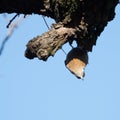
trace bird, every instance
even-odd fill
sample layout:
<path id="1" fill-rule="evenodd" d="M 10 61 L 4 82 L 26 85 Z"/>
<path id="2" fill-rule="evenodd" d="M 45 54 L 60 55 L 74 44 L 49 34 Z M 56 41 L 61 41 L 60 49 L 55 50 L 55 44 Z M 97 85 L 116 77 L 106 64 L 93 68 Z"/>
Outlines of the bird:
<path id="1" fill-rule="evenodd" d="M 75 47 L 77 48 L 72 48 L 72 50 L 67 54 L 65 62 L 65 65 L 70 72 L 75 75 L 78 79 L 82 79 L 82 81 L 85 76 L 85 68 L 88 63 L 88 55 L 87 51 L 83 50 L 79 47 Z"/>

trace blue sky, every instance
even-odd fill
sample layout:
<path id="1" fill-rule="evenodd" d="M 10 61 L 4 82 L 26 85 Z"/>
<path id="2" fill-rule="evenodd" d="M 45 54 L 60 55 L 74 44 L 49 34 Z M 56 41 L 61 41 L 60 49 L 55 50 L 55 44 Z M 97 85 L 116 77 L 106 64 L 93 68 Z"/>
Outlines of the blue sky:
<path id="1" fill-rule="evenodd" d="M 114 20 L 110 22 L 101 35 L 97 40 L 97 44 L 89 55 L 89 63 L 86 69 L 86 76 L 84 81 L 78 79 L 67 70 L 64 64 L 64 61 L 66 57 L 62 50 L 60 50 L 56 53 L 54 57 L 50 57 L 46 62 L 41 61 L 37 59 L 30 60 L 24 57 L 24 50 L 25 52 L 27 42 L 32 38 L 43 33 L 48 30 L 41 16 L 35 15 L 28 16 L 26 19 L 21 22 L 19 26 L 11 37 L 8 41 L 6 45 L 2 55 L 0 57 L 0 120 L 115 120 L 120 120 L 120 81 L 120 62 L 120 53 L 119 55 L 120 47 L 120 6 L 118 5 L 116 9 L 116 15 Z M 0 44 L 6 35 L 7 31 L 6 26 L 6 22 L 3 16 L 4 15 L 0 15 Z M 67 52 L 71 49 L 68 44 L 63 46 L 63 49 Z M 46 18 L 49 25 L 54 22 L 53 20 Z M 9 15 L 10 18 L 15 15 Z"/>

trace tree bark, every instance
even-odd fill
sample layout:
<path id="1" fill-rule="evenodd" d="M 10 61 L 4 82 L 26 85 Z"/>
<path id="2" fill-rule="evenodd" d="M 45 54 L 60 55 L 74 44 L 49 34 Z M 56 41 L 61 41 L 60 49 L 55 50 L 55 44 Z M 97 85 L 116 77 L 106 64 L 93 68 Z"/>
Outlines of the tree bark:
<path id="1" fill-rule="evenodd" d="M 11 13 L 26 14 L 32 14 L 32 13 L 36 14 L 40 14 L 52 17 L 52 13 L 49 13 L 47 9 L 49 5 L 47 2 L 49 0 L 16 0 L 12 1 L 8 0 L 1 0 L 0 3 L 0 13 Z"/>
<path id="2" fill-rule="evenodd" d="M 43 15 L 53 18 L 56 22 L 49 31 L 42 35 L 32 39 L 27 45 L 27 50 L 26 48 L 25 56 L 31 59 L 35 57 L 39 57 L 38 58 L 43 60 L 47 60 L 48 57 L 55 54 L 55 53 L 64 43 L 69 42 L 71 45 L 74 40 L 77 42 L 77 46 L 82 48 L 83 50 L 88 51 L 92 51 L 92 47 L 96 44 L 96 41 L 98 37 L 104 29 L 108 22 L 112 20 L 114 20 L 113 19 L 115 15 L 115 8 L 119 1 L 120 0 L 67 0 L 17 0 L 11 1 L 9 0 L 1 0 L 0 3 L 0 13 L 5 13 L 5 12 L 9 13 L 28 14 L 33 14 L 31 13 Z"/>
<path id="3" fill-rule="evenodd" d="M 76 29 L 72 28 L 68 28 L 63 26 L 64 25 L 60 23 L 58 24 L 52 25 L 55 27 L 52 27 L 49 31 L 45 33 L 40 36 L 36 36 L 38 37 L 32 39 L 27 45 L 27 49 L 25 53 L 25 56 L 30 59 L 33 59 L 34 57 L 38 57 L 38 58 L 43 60 L 46 61 L 49 56 L 54 56 L 55 52 L 60 48 L 61 48 L 62 45 L 74 37 L 75 37 L 75 33 Z"/>

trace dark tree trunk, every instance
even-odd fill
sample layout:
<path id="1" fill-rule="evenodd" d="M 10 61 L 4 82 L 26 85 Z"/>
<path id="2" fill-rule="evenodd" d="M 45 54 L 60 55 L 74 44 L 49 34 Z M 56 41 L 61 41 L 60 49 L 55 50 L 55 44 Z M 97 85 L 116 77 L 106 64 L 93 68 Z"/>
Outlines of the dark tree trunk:
<path id="1" fill-rule="evenodd" d="M 38 57 L 39 59 L 46 60 L 50 55 L 54 55 L 57 50 L 65 43 L 68 42 L 72 45 L 72 41 L 76 41 L 78 46 L 79 46 L 84 50 L 88 51 L 92 51 L 92 48 L 96 43 L 97 38 L 101 33 L 104 29 L 108 22 L 112 20 L 114 18 L 115 14 L 115 8 L 119 1 L 120 0 L 16 0 L 12 1 L 8 0 L 0 0 L 0 13 L 3 13 L 8 12 L 6 13 L 30 14 L 34 13 L 35 14 L 39 14 L 47 16 L 53 18 L 56 22 L 56 24 L 52 26 L 52 28 L 47 32 L 42 35 L 32 39 L 27 45 L 27 50 L 26 48 L 25 56 L 31 59 L 35 57 Z"/>

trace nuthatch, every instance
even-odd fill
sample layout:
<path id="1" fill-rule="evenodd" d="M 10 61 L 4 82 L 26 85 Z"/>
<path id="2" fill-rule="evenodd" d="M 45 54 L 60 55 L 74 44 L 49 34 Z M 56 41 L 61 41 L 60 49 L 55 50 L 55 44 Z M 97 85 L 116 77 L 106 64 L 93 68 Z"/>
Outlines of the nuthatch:
<path id="1" fill-rule="evenodd" d="M 84 70 L 86 66 L 88 63 L 88 56 L 87 51 L 85 51 L 78 47 L 74 48 L 68 53 L 68 54 L 66 58 L 65 63 L 66 67 L 70 70 L 70 72 L 74 74 L 77 78 L 82 79 L 84 78 L 85 74 Z"/>

